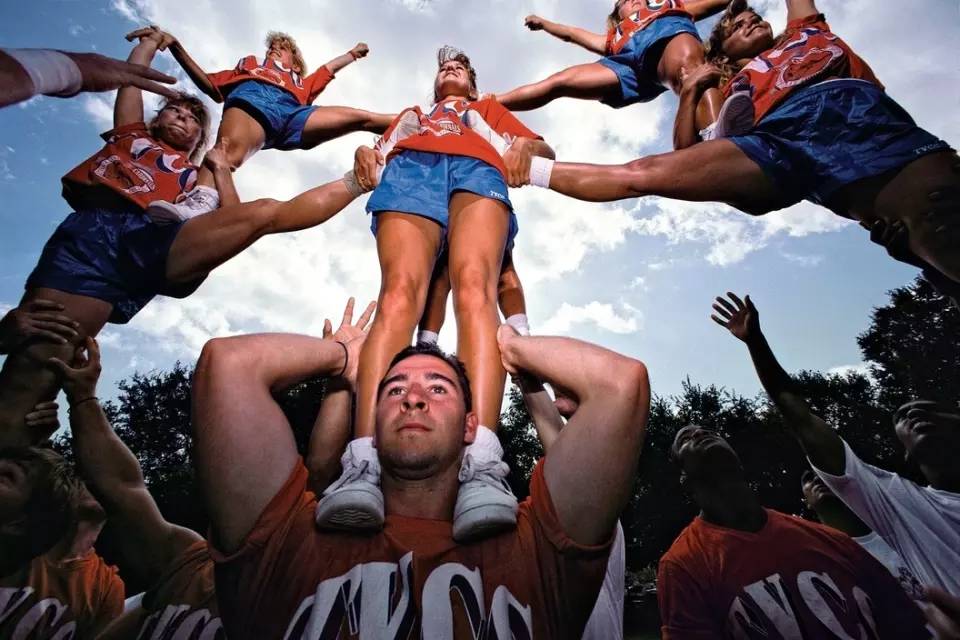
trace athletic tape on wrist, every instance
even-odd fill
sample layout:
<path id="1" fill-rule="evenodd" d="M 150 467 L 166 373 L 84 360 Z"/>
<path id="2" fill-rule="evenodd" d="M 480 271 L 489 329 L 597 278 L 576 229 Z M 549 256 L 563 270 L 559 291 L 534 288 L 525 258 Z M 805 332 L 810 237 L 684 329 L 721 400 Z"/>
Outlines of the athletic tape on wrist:
<path id="1" fill-rule="evenodd" d="M 544 188 L 549 188 L 552 171 L 555 161 L 535 155 L 532 159 L 530 173 L 530 184 Z"/>
<path id="2" fill-rule="evenodd" d="M 344 184 L 347 189 L 354 197 L 358 197 L 367 191 L 360 186 L 353 169 L 344 174 L 343 178 Z"/>
<path id="3" fill-rule="evenodd" d="M 15 59 L 29 76 L 34 87 L 34 94 L 41 94 L 53 96 L 67 97 L 77 94 L 82 87 L 83 79 L 82 73 L 76 63 L 67 55 L 58 51 L 46 49 L 2 49 L 6 54 Z"/>

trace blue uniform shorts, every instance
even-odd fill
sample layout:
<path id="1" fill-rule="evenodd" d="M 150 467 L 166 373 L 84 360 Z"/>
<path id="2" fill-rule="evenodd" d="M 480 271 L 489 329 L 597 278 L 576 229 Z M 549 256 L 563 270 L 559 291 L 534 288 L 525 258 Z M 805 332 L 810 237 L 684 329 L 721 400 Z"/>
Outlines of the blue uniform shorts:
<path id="1" fill-rule="evenodd" d="M 113 311 L 108 321 L 119 324 L 126 324 L 157 294 L 180 298 L 187 297 L 199 287 L 205 278 L 186 284 L 172 284 L 166 280 L 166 262 L 170 247 L 184 223 L 156 224 L 137 207 L 127 211 L 90 208 L 71 213 L 58 227 L 46 244 L 37 265 L 27 280 L 26 288 L 50 288 L 77 295 L 92 297 L 113 304 Z"/>
<path id="2" fill-rule="evenodd" d="M 615 108 L 621 108 L 635 103 L 651 101 L 667 90 L 658 80 L 656 70 L 663 47 L 657 46 L 659 42 L 665 45 L 668 40 L 681 33 L 689 33 L 701 41 L 693 20 L 685 16 L 668 15 L 655 20 L 644 29 L 635 33 L 619 53 L 603 57 L 598 62 L 614 71 L 619 78 L 620 86 L 601 102 Z"/>
<path id="3" fill-rule="evenodd" d="M 449 200 L 456 191 L 465 191 L 501 202 L 508 207 L 510 216 L 507 246 L 511 246 L 518 231 L 517 221 L 508 194 L 508 188 L 503 176 L 497 169 L 485 162 L 470 157 L 406 150 L 390 159 L 384 170 L 380 183 L 369 198 L 366 208 L 367 212 L 373 214 L 371 228 L 375 236 L 377 229 L 377 214 L 384 211 L 404 212 L 428 218 L 441 225 L 445 240 L 449 217 Z"/>
<path id="4" fill-rule="evenodd" d="M 729 138 L 773 180 L 785 196 L 779 208 L 784 208 L 805 199 L 824 206 L 837 190 L 854 182 L 900 168 L 926 154 L 951 149 L 947 143 L 917 126 L 909 114 L 877 85 L 863 80 L 847 79 L 828 81 L 799 90 L 763 118 L 750 133 Z"/>
<path id="5" fill-rule="evenodd" d="M 272 84 L 251 80 L 240 83 L 230 90 L 223 108 L 239 108 L 258 121 L 266 133 L 265 149 L 289 150 L 302 148 L 302 135 L 308 116 L 319 107 L 311 105 L 301 105 L 292 94 Z"/>

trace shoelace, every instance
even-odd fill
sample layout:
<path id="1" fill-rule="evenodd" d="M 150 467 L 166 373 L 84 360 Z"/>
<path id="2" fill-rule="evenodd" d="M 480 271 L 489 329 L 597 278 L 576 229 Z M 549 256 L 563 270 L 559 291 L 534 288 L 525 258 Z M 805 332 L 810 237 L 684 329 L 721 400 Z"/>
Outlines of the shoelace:
<path id="1" fill-rule="evenodd" d="M 332 494 L 344 486 L 360 480 L 365 480 L 370 483 L 375 485 L 379 483 L 378 474 L 370 469 L 371 464 L 369 460 L 364 460 L 358 465 L 351 459 L 344 467 L 343 472 L 339 479 L 327 488 L 323 494 L 324 496 Z"/>
<path id="2" fill-rule="evenodd" d="M 477 462 L 472 455 L 467 454 L 457 477 L 462 484 L 472 481 L 480 481 L 498 486 L 506 493 L 512 493 L 505 479 L 509 472 L 509 467 L 504 461 L 495 461 Z"/>

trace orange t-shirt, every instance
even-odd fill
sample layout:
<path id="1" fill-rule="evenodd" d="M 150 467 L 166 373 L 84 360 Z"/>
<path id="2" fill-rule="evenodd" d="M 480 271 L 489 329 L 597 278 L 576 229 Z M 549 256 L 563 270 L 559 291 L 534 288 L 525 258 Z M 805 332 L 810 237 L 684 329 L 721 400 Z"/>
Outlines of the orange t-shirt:
<path id="1" fill-rule="evenodd" d="M 924 638 L 924 617 L 890 573 L 857 543 L 843 533 L 827 527 L 768 509 L 766 525 L 756 534 L 715 526 L 698 517 L 683 531 L 660 561 L 657 580 L 663 639 L 714 640 L 725 638 L 764 638 L 770 640 L 811 640 L 823 638 L 865 637 L 894 640 Z"/>
<path id="2" fill-rule="evenodd" d="M 222 90 L 246 81 L 257 81 L 273 85 L 285 90 L 294 96 L 301 105 L 310 105 L 332 80 L 336 77 L 326 66 L 322 66 L 312 74 L 304 78 L 292 70 L 284 67 L 274 59 L 268 58 L 259 63 L 254 55 L 250 55 L 241 59 L 233 69 L 207 74 L 208 79 L 222 93 L 226 93 Z"/>
<path id="3" fill-rule="evenodd" d="M 685 10 L 683 0 L 645 0 L 640 10 L 633 13 L 619 23 L 617 27 L 608 31 L 606 43 L 606 51 L 609 56 L 619 53 L 636 33 L 645 29 L 653 22 L 658 19 L 670 15 L 693 17 Z"/>
<path id="4" fill-rule="evenodd" d="M 82 558 L 57 562 L 52 561 L 45 556 L 39 556 L 17 573 L 0 579 L 0 638 L 28 638 L 32 640 L 49 640 L 65 638 L 92 638 L 112 620 L 124 612 L 124 584 L 117 574 L 117 568 L 106 564 L 101 557 L 92 550 Z"/>
<path id="5" fill-rule="evenodd" d="M 524 125 L 508 110 L 493 98 L 473 101 L 463 98 L 453 98 L 436 103 L 426 114 L 418 106 L 411 109 L 420 117 L 420 133 L 397 142 L 394 153 L 404 149 L 470 157 L 486 162 L 505 174 L 506 170 L 501 156 L 490 144 L 461 121 L 462 116 L 469 108 L 477 111 L 491 128 L 500 134 L 535 139 L 543 139 Z M 400 115 L 384 133 L 384 137 L 390 137 Z"/>
<path id="6" fill-rule="evenodd" d="M 122 126 L 102 134 L 106 144 L 101 150 L 63 176 L 63 196 L 73 208 L 82 209 L 102 198 L 96 192 L 105 188 L 118 195 L 124 200 L 144 209 L 153 201 L 164 200 L 172 202 L 195 186 L 198 168 L 190 162 L 188 153 L 176 150 L 151 136 L 143 121 Z"/>
<path id="7" fill-rule="evenodd" d="M 755 122 L 760 122 L 764 116 L 780 104 L 798 89 L 831 79 L 861 79 L 883 87 L 869 66 L 842 40 L 832 32 L 822 13 L 790 21 L 777 46 L 757 56 L 724 86 L 724 98 L 735 92 L 748 91 L 755 105 Z"/>
<path id="8" fill-rule="evenodd" d="M 319 531 L 314 523 L 315 495 L 307 491 L 307 470 L 299 463 L 284 486 L 261 515 L 252 532 L 236 553 L 226 556 L 213 551 L 221 615 L 230 640 L 281 638 L 292 640 L 307 638 L 351 639 L 358 638 L 580 638 L 603 581 L 610 544 L 593 547 L 580 546 L 563 533 L 545 482 L 542 461 L 532 475 L 530 498 L 519 507 L 517 529 L 466 546 L 453 542 L 451 522 L 388 515 L 382 532 L 366 535 Z"/>

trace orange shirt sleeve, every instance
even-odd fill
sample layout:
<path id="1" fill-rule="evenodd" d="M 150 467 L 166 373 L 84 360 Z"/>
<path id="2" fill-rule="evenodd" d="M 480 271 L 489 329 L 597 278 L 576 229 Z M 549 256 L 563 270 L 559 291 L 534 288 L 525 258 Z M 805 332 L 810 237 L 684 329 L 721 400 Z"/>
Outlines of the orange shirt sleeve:
<path id="1" fill-rule="evenodd" d="M 322 66 L 304 80 L 304 85 L 308 93 L 308 103 L 313 102 L 316 98 L 336 76 L 326 66 Z"/>
<path id="2" fill-rule="evenodd" d="M 208 79 L 218 90 L 222 87 L 230 82 L 236 75 L 238 71 L 244 66 L 244 62 L 249 58 L 254 56 L 248 56 L 240 59 L 234 68 L 212 73 L 206 75 Z"/>
<path id="3" fill-rule="evenodd" d="M 490 127 L 502 135 L 507 134 L 517 137 L 522 137 L 542 140 L 543 138 L 529 129 L 507 109 L 498 102 L 492 99 L 483 102 L 487 102 L 484 118 Z"/>
<path id="4" fill-rule="evenodd" d="M 125 586 L 117 572 L 118 568 L 101 563 L 99 571 L 99 585 L 97 590 L 101 595 L 100 603 L 94 617 L 94 629 L 101 630 L 123 613 L 125 598 Z"/>

